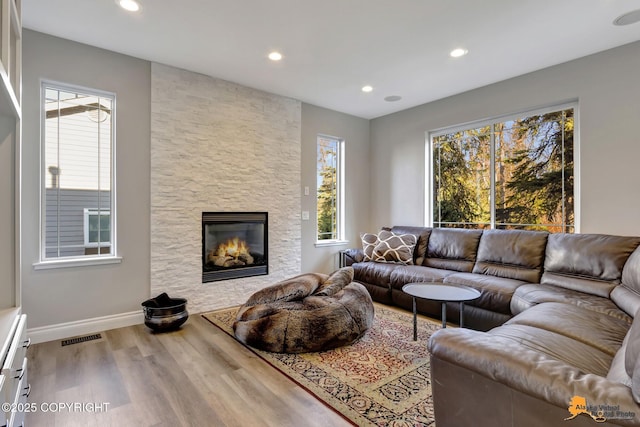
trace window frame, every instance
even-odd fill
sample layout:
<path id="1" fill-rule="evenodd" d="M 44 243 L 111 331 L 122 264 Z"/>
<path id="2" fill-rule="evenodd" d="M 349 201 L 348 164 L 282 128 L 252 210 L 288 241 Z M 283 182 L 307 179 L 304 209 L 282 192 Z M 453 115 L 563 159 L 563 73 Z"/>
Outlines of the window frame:
<path id="1" fill-rule="evenodd" d="M 39 214 L 39 255 L 39 260 L 33 264 L 35 270 L 54 268 L 60 268 L 93 265 L 120 263 L 122 259 L 117 253 L 116 182 L 116 157 L 117 137 L 116 132 L 117 98 L 116 93 L 57 81 L 40 79 L 40 146 L 39 189 L 40 193 Z M 111 247 L 110 253 L 104 254 L 91 254 L 55 257 L 46 257 L 46 195 L 47 183 L 46 158 L 46 93 L 48 89 L 111 99 L 111 153 L 109 161 L 109 166 L 111 170 L 110 179 L 110 202 L 108 211 L 110 215 L 110 232 L 111 240 L 108 244 L 100 244 L 100 247 Z M 97 243 L 87 246 L 85 233 L 85 247 L 99 248 Z M 83 221 L 83 229 L 86 229 L 87 222 Z M 82 218 L 87 218 L 84 210 Z"/>
<path id="2" fill-rule="evenodd" d="M 346 144 L 343 138 L 320 133 L 316 135 L 315 151 L 317 156 L 318 144 L 321 138 L 334 140 L 338 142 L 337 156 L 336 187 L 336 238 L 332 239 L 318 239 L 319 235 L 318 220 L 317 214 L 318 210 L 318 193 L 319 187 L 317 184 L 318 171 L 317 166 L 317 157 L 316 160 L 316 169 L 315 173 L 316 181 L 315 204 L 315 232 L 316 240 L 315 247 L 338 245 L 346 243 L 345 218 L 346 218 L 345 209 L 345 148 Z"/>
<path id="3" fill-rule="evenodd" d="M 84 245 L 85 248 L 111 247 L 111 241 L 104 241 L 94 242 L 90 241 L 89 234 L 89 218 L 92 216 L 96 216 L 98 217 L 107 215 L 111 216 L 111 211 L 98 211 L 94 208 L 83 208 L 83 223 Z M 111 220 L 109 221 L 111 226 Z"/>
<path id="4" fill-rule="evenodd" d="M 425 201 L 424 223 L 429 227 L 434 227 L 434 219 L 433 214 L 435 201 L 434 199 L 433 158 L 432 158 L 434 138 L 447 134 L 488 126 L 492 126 L 497 123 L 520 119 L 530 116 L 540 115 L 569 109 L 573 109 L 574 128 L 573 133 L 573 162 L 574 216 L 573 233 L 580 233 L 580 155 L 579 108 L 578 99 L 551 105 L 499 116 L 492 117 L 428 131 L 425 134 Z M 492 203 L 489 229 L 496 229 L 495 202 Z M 495 201 L 495 178 L 492 172 L 490 194 L 491 200 Z M 494 164 L 495 158 L 494 151 L 495 145 L 492 134 L 491 159 L 490 169 L 494 172 Z"/>

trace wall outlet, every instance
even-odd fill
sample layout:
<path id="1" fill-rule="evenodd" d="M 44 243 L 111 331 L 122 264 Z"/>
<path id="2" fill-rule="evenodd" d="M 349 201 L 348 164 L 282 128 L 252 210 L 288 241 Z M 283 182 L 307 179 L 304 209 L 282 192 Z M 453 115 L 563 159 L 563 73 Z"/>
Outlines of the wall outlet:
<path id="1" fill-rule="evenodd" d="M 309 218 L 309 211 L 302 211 L 302 220 L 309 220 L 310 216 Z"/>
<path id="2" fill-rule="evenodd" d="M 309 186 L 305 186 L 304 189 L 304 195 L 307 196 L 311 193 L 309 191 Z"/>

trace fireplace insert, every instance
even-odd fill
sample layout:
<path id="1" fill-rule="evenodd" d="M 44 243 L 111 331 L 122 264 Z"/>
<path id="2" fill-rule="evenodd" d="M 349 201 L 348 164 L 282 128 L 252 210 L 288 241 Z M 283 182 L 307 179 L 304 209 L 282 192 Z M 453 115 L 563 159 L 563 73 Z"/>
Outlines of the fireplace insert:
<path id="1" fill-rule="evenodd" d="M 268 274 L 268 212 L 202 212 L 202 247 L 203 283 L 222 280 Z"/>

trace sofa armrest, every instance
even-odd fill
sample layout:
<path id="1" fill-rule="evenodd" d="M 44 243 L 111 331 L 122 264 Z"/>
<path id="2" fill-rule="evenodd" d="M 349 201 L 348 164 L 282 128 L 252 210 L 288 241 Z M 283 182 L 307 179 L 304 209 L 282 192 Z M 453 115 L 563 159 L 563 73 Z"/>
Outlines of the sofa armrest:
<path id="1" fill-rule="evenodd" d="M 344 266 L 350 266 L 355 263 L 362 262 L 364 261 L 364 251 L 360 248 L 353 248 L 347 249 L 342 251 L 342 255 L 344 260 Z"/>
<path id="2" fill-rule="evenodd" d="M 433 335 L 428 344 L 431 357 L 439 359 L 525 394 L 560 408 L 567 408 L 566 417 L 572 416 L 568 410 L 574 396 L 584 397 L 588 405 L 619 407 L 620 411 L 633 412 L 635 416 L 628 420 L 614 420 L 617 425 L 640 425 L 640 408 L 633 399 L 631 389 L 626 385 L 608 380 L 604 377 L 584 372 L 576 368 L 542 353 L 524 348 L 516 342 L 482 332 L 466 329 L 443 329 Z M 432 382 L 447 381 L 447 378 L 432 378 Z M 468 384 L 460 384 L 460 387 L 468 387 Z"/>

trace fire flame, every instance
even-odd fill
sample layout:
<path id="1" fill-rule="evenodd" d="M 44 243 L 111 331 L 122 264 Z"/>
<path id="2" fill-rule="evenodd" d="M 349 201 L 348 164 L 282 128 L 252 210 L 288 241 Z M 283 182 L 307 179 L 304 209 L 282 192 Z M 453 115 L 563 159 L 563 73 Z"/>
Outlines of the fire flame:
<path id="1" fill-rule="evenodd" d="M 216 251 L 216 256 L 222 257 L 229 256 L 237 259 L 239 257 L 242 255 L 249 255 L 249 249 L 245 241 L 241 240 L 237 237 L 227 240 L 227 241 L 219 245 Z"/>

